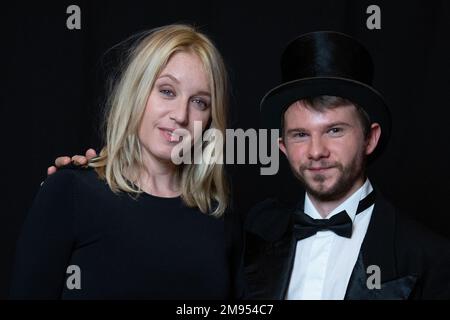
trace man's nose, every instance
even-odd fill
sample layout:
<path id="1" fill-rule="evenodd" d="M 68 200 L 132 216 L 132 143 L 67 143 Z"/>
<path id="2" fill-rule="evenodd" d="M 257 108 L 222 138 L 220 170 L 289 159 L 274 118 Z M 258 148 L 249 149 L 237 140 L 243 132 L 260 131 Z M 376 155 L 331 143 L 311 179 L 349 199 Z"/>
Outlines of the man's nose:
<path id="1" fill-rule="evenodd" d="M 313 160 L 317 160 L 328 157 L 329 155 L 329 151 L 325 142 L 322 137 L 312 137 L 309 144 L 308 155 L 309 158 Z"/>

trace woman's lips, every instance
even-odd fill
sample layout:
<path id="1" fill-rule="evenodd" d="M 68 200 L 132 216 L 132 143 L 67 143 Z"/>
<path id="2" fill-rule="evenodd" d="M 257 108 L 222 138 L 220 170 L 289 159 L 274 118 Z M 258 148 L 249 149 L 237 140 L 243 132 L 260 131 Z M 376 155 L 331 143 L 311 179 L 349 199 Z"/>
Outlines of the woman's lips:
<path id="1" fill-rule="evenodd" d="M 167 141 L 172 143 L 176 143 L 180 141 L 181 136 L 174 134 L 174 130 L 176 129 L 164 128 L 158 128 L 160 131 L 163 137 Z"/>

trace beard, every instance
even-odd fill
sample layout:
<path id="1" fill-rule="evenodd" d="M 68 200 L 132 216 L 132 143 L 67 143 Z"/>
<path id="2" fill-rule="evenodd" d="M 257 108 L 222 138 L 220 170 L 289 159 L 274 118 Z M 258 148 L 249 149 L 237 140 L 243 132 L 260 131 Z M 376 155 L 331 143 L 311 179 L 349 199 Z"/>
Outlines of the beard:
<path id="1" fill-rule="evenodd" d="M 314 163 L 315 167 L 319 166 L 328 168 L 332 167 L 332 170 L 338 170 L 336 181 L 331 186 L 327 187 L 325 184 L 326 180 L 331 178 L 327 174 L 315 173 L 311 176 L 307 176 L 306 172 L 309 168 L 313 167 L 313 163 L 309 163 L 301 165 L 297 170 L 291 166 L 292 171 L 297 178 L 304 186 L 308 194 L 321 201 L 331 201 L 338 200 L 345 196 L 353 187 L 359 178 L 364 177 L 365 157 L 363 153 L 359 151 L 348 165 L 344 165 L 339 162 L 329 162 L 325 160 Z"/>

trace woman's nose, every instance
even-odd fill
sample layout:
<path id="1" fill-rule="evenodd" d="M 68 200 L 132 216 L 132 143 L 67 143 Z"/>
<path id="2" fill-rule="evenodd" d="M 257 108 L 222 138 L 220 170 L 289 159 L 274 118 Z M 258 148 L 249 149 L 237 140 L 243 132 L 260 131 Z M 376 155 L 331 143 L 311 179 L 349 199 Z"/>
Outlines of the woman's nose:
<path id="1" fill-rule="evenodd" d="M 188 121 L 188 109 L 189 103 L 187 102 L 183 102 L 179 101 L 181 102 L 177 104 L 172 112 L 170 117 L 178 124 L 182 126 L 183 126 L 187 125 Z"/>

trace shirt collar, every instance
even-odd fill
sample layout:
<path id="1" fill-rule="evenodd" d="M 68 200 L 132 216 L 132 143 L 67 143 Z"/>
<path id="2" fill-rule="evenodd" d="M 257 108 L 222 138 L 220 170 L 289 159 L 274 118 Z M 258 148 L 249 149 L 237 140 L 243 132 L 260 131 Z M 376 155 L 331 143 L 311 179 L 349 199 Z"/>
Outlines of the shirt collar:
<path id="1" fill-rule="evenodd" d="M 365 183 L 356 191 L 337 207 L 328 215 L 326 219 L 328 219 L 340 212 L 345 210 L 353 222 L 356 215 L 356 212 L 360 201 L 368 195 L 373 189 L 369 179 L 366 179 Z M 304 210 L 305 213 L 314 219 L 323 219 L 313 204 L 309 197 L 307 193 L 305 193 Z"/>

